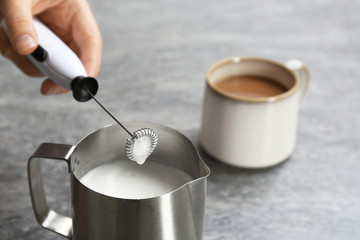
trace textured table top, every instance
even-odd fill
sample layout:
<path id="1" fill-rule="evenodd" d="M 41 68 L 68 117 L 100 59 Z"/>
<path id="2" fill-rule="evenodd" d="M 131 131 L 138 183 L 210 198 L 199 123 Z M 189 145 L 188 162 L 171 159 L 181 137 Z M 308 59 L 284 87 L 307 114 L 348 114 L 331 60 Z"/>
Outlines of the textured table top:
<path id="1" fill-rule="evenodd" d="M 212 171 L 208 181 L 208 190 L 204 231 L 204 240 L 262 239 L 325 239 L 330 240 L 359 239 L 360 233 L 360 19 L 360 4 L 358 0 L 285 1 L 281 0 L 239 1 L 190 0 L 156 1 L 92 1 L 90 3 L 103 35 L 104 45 L 98 97 L 121 121 L 145 121 L 163 124 L 181 131 L 198 146 L 205 71 L 213 62 L 226 57 L 238 55 L 260 56 L 280 61 L 296 58 L 301 60 L 310 68 L 312 79 L 306 97 L 301 105 L 297 144 L 291 159 L 279 166 L 262 170 L 248 170 L 231 167 L 221 163 L 200 152 Z M 0 58 L 0 239 L 53 240 L 63 238 L 40 227 L 34 219 L 28 190 L 26 168 L 27 159 L 41 142 L 49 142 L 74 144 L 87 134 L 103 126 L 113 122 L 94 102 L 80 103 L 73 100 L 70 94 L 44 97 L 39 94 L 40 79 L 32 79 L 24 75 L 8 61 Z M 68 213 L 70 208 L 69 197 L 69 183 L 65 165 L 44 163 L 49 205 L 58 211 Z"/>

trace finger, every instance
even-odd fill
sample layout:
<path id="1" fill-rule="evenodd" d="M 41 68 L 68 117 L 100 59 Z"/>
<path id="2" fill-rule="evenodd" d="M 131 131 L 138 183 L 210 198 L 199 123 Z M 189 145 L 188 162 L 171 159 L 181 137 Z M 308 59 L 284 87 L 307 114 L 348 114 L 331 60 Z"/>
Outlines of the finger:
<path id="1" fill-rule="evenodd" d="M 37 46 L 37 34 L 32 22 L 32 16 L 30 2 L 32 1 L 14 0 L 8 1 L 2 1 L 2 9 L 6 22 L 10 40 L 15 50 L 19 54 L 24 55 L 29 54 L 34 51 Z"/>
<path id="2" fill-rule="evenodd" d="M 100 32 L 96 22 L 92 14 L 89 6 L 85 0 L 79 11 L 78 11 L 74 17 L 74 22 L 72 23 L 74 40 L 76 44 L 79 48 L 79 56 L 81 60 L 84 65 L 88 75 L 94 77 L 96 77 L 99 72 L 100 68 L 101 60 L 102 44 L 102 40 Z"/>
<path id="3" fill-rule="evenodd" d="M 92 38 L 90 38 L 85 40 L 81 43 L 83 43 L 80 47 L 80 58 L 85 68 L 88 75 L 88 76 L 95 77 L 97 76 L 100 70 L 101 58 L 101 46 L 99 43 L 98 39 Z"/>
<path id="4" fill-rule="evenodd" d="M 9 40 L 9 39 L 5 33 L 3 28 L 0 25 L 0 49 L 1 53 L 4 57 L 8 57 L 7 51 L 11 51 L 8 49 L 12 48 L 12 46 Z"/>
<path id="5" fill-rule="evenodd" d="M 50 0 L 52 1 L 46 0 L 38 0 L 34 1 L 34 0 L 32 2 L 32 13 L 33 15 L 37 15 L 47 10 L 57 6 L 64 3 L 64 0 Z"/>
<path id="6" fill-rule="evenodd" d="M 10 60 L 20 69 L 26 74 L 35 77 L 44 75 L 26 58 L 27 57 L 17 54 L 11 44 L 8 38 L 5 34 L 3 30 L 3 29 L 0 28 L 0 47 L 1 53 L 2 55 Z"/>
<path id="7" fill-rule="evenodd" d="M 56 83 L 49 79 L 45 79 L 47 80 L 44 80 L 41 86 L 40 90 L 43 95 L 48 95 L 59 94 L 63 93 L 68 92 L 68 90 L 56 84 Z"/>
<path id="8" fill-rule="evenodd" d="M 29 76 L 34 77 L 36 77 L 43 76 L 43 75 L 30 61 L 27 57 L 17 54 L 13 48 L 9 48 L 6 53 L 8 58 L 24 73 Z"/>

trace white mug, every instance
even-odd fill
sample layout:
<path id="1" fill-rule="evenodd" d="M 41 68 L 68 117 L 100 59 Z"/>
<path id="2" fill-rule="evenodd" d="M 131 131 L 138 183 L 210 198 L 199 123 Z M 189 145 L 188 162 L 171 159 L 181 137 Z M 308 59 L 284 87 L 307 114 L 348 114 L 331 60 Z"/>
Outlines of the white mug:
<path id="1" fill-rule="evenodd" d="M 203 104 L 202 126 L 200 136 L 201 145 L 208 154 L 221 161 L 233 166 L 248 168 L 261 168 L 273 166 L 282 162 L 290 157 L 295 147 L 298 121 L 299 103 L 306 91 L 309 81 L 310 75 L 306 66 L 298 60 L 290 60 L 283 64 L 271 60 L 255 57 L 241 57 L 225 59 L 215 63 L 209 69 L 206 76 L 206 86 Z M 231 76 L 254 75 L 260 77 L 272 78 L 288 90 L 278 95 L 269 97 L 257 97 L 235 96 L 217 87 L 213 84 Z"/>

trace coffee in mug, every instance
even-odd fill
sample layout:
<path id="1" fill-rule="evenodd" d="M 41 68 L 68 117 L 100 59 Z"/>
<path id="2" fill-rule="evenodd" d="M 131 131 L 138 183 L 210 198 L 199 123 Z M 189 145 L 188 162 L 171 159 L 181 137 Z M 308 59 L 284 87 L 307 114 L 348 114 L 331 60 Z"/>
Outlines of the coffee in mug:
<path id="1" fill-rule="evenodd" d="M 236 96 L 257 97 L 270 97 L 281 94 L 287 91 L 286 87 L 274 80 L 270 78 L 253 75 L 240 75 L 238 76 L 233 76 L 222 79 L 214 83 L 214 87 L 216 87 L 220 90 L 232 94 Z"/>

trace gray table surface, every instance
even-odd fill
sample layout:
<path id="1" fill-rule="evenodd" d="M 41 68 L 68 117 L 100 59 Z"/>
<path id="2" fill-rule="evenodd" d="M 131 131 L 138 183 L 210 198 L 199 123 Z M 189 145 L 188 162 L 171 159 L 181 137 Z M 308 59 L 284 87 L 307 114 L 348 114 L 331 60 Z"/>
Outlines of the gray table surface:
<path id="1" fill-rule="evenodd" d="M 235 239 L 360 239 L 360 55 L 360 0 L 286 1 L 282 0 L 236 1 L 197 0 L 147 1 L 91 1 L 90 3 L 103 35 L 104 45 L 101 71 L 98 78 L 101 84 L 98 97 L 121 121 L 147 121 L 163 124 L 183 132 L 198 146 L 205 72 L 213 62 L 226 57 L 238 55 L 260 56 L 280 61 L 296 58 L 302 60 L 310 69 L 312 77 L 306 98 L 301 104 L 297 146 L 290 160 L 278 166 L 262 170 L 248 170 L 231 167 L 221 163 L 200 152 L 212 171 L 208 181 L 208 190 L 204 231 L 204 240 Z M 73 100 L 70 94 L 44 97 L 39 94 L 40 79 L 32 79 L 24 75 L 8 61 L 0 58 L 0 239 L 64 239 L 59 236 L 41 228 L 34 219 L 28 191 L 26 168 L 27 159 L 41 142 L 49 142 L 74 144 L 87 134 L 103 126 L 113 122 L 94 102 L 80 103 Z M 69 183 L 65 166 L 48 162 L 44 169 L 50 206 L 61 212 L 68 213 L 70 208 L 69 197 Z"/>

